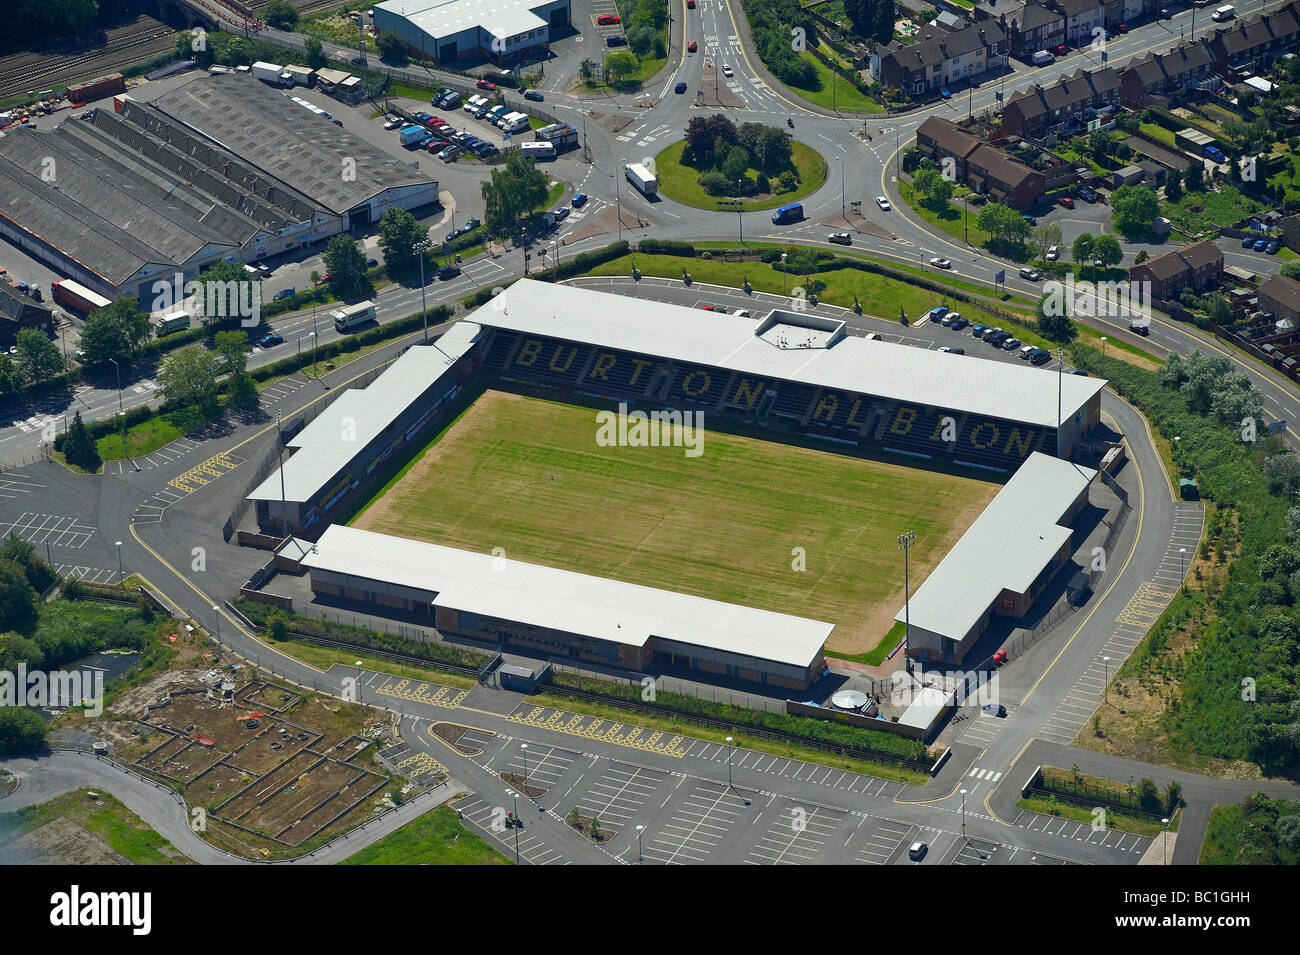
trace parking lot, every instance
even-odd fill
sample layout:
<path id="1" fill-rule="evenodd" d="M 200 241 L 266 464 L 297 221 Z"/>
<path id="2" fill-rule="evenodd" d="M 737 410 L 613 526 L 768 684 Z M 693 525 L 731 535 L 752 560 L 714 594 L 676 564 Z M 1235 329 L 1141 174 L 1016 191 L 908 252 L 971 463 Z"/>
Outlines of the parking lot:
<path id="1" fill-rule="evenodd" d="M 646 863 L 673 864 L 705 863 L 726 864 L 737 849 L 736 841 L 729 838 L 734 830 L 750 826 L 757 813 L 752 803 L 739 793 L 723 784 L 694 780 L 684 787 L 685 793 L 676 793 L 668 805 L 668 817 L 644 834 L 643 841 L 643 856 Z"/>
<path id="2" fill-rule="evenodd" d="M 462 822 L 498 847 L 507 856 L 513 859 L 517 840 L 521 864 L 538 865 L 563 865 L 569 862 L 564 854 L 533 833 L 527 825 L 521 830 L 506 828 L 502 822 L 504 811 L 513 811 L 512 807 L 495 805 L 475 795 L 451 805 L 461 814 Z"/>

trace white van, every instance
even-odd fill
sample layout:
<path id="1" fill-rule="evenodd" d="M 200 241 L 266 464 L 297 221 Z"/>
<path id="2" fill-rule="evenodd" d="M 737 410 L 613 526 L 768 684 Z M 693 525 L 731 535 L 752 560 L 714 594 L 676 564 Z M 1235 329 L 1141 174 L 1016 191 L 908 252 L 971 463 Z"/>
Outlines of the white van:
<path id="1" fill-rule="evenodd" d="M 1235 6 L 1231 5 L 1223 5 L 1216 9 L 1212 15 L 1212 20 L 1219 22 L 1225 22 L 1235 17 L 1236 13 Z"/>
<path id="2" fill-rule="evenodd" d="M 1055 59 L 1054 54 L 1049 51 L 1039 51 L 1034 53 L 1031 61 L 1033 66 L 1044 66 L 1054 63 Z"/>
<path id="3" fill-rule="evenodd" d="M 524 156 L 536 160 L 550 160 L 555 158 L 556 154 L 555 149 L 552 143 L 543 141 L 544 142 L 532 142 L 524 143 L 519 147 Z"/>

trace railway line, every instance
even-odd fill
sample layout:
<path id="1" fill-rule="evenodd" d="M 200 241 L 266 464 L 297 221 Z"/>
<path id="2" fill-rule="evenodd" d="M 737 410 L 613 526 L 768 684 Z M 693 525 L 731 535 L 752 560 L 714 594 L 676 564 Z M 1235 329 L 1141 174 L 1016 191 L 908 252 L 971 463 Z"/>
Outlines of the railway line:
<path id="1" fill-rule="evenodd" d="M 134 23 L 125 24 L 109 34 L 103 46 L 93 50 L 53 55 L 34 52 L 16 54 L 0 62 L 0 99 L 111 72 L 170 48 L 175 41 L 176 30 L 165 23 L 142 15 Z"/>

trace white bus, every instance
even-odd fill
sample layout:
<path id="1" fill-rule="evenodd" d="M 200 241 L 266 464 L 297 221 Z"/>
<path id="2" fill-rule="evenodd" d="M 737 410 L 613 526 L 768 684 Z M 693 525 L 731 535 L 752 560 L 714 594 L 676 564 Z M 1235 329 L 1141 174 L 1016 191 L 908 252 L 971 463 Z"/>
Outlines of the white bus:
<path id="1" fill-rule="evenodd" d="M 332 313 L 336 330 L 341 333 L 350 331 L 368 322 L 376 319 L 376 307 L 374 301 L 365 301 L 336 310 Z"/>

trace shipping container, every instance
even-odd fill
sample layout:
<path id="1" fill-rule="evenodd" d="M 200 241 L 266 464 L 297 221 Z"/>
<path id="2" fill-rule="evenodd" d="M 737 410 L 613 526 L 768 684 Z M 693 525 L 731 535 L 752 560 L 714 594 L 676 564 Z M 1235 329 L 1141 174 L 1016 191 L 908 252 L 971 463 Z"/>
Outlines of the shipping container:
<path id="1" fill-rule="evenodd" d="M 125 83 L 123 73 L 113 73 L 92 80 L 70 86 L 67 90 L 68 98 L 74 105 L 79 106 L 87 102 L 125 91 Z"/>
<path id="2" fill-rule="evenodd" d="M 62 279 L 50 283 L 54 301 L 70 309 L 86 314 L 95 312 L 112 304 L 110 300 L 69 279 Z"/>

